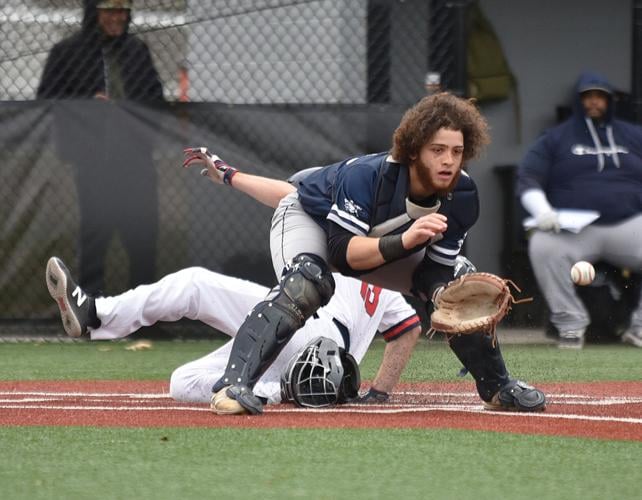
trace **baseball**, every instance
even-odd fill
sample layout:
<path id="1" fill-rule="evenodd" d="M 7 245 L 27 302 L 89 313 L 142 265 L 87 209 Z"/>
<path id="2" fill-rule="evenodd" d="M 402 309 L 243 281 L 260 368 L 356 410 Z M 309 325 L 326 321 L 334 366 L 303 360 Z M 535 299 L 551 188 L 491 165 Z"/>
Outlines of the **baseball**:
<path id="1" fill-rule="evenodd" d="M 591 284 L 595 277 L 595 270 L 592 264 L 586 261 L 578 261 L 572 266 L 571 271 L 571 277 L 573 282 L 578 285 L 585 286 Z"/>

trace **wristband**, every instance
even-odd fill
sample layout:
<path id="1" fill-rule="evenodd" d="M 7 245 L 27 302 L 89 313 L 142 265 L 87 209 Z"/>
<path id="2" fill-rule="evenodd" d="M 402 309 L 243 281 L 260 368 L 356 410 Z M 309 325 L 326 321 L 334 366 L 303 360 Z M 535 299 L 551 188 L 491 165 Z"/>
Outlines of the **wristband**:
<path id="1" fill-rule="evenodd" d="M 231 167 L 228 167 L 225 171 L 223 176 L 223 180 L 224 184 L 232 186 L 231 185 L 233 176 L 238 172 L 235 168 Z"/>
<path id="2" fill-rule="evenodd" d="M 402 238 L 402 233 L 397 235 L 392 235 L 384 236 L 379 239 L 378 247 L 381 254 L 386 262 L 389 262 L 401 259 L 413 253 L 403 247 Z"/>

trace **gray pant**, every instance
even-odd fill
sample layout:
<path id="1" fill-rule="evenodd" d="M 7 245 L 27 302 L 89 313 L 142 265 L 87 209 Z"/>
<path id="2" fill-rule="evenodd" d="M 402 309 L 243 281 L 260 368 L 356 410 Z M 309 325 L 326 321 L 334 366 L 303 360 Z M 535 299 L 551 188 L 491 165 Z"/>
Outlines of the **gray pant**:
<path id="1" fill-rule="evenodd" d="M 577 330 L 587 327 L 591 320 L 583 303 L 576 293 L 575 288 L 570 276 L 570 269 L 575 262 L 582 260 L 593 262 L 602 261 L 637 272 L 642 272 L 642 214 L 618 224 L 608 226 L 590 225 L 577 234 L 566 232 L 556 234 L 549 232 L 535 231 L 530 238 L 529 255 L 536 279 L 551 311 L 550 320 L 559 331 Z M 631 318 L 631 326 L 642 327 L 642 294 L 638 305 Z"/>
<path id="2" fill-rule="evenodd" d="M 273 266 L 278 280 L 287 262 L 300 253 L 314 253 L 328 262 L 327 235 L 323 229 L 304 211 L 299 202 L 297 193 L 294 192 L 284 198 L 280 203 L 273 216 L 270 234 L 270 244 Z M 379 268 L 374 272 L 359 276 L 363 281 L 409 295 L 412 285 L 412 274 L 425 255 L 425 250 L 411 255 L 407 258 L 387 264 Z"/>

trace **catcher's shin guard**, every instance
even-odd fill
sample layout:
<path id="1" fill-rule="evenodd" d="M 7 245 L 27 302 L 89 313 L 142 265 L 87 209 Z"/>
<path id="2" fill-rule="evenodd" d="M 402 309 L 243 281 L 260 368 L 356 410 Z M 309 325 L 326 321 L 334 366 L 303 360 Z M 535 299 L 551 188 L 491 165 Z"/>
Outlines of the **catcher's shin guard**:
<path id="1" fill-rule="evenodd" d="M 493 341 L 492 336 L 482 332 L 472 334 L 448 336 L 448 342 L 451 349 L 466 369 L 475 379 L 478 392 L 482 400 L 487 402 L 491 400 L 496 393 L 510 381 L 509 375 L 504 362 L 498 343 Z"/>
<path id="2" fill-rule="evenodd" d="M 224 375 L 213 387 L 213 392 L 217 392 L 227 386 L 245 386 L 251 389 L 259 378 L 278 355 L 287 341 L 319 308 L 327 304 L 334 292 L 334 280 L 325 262 L 314 254 L 301 254 L 294 258 L 278 285 L 270 292 L 265 301 L 260 302 L 250 313 L 241 326 L 235 338 Z"/>

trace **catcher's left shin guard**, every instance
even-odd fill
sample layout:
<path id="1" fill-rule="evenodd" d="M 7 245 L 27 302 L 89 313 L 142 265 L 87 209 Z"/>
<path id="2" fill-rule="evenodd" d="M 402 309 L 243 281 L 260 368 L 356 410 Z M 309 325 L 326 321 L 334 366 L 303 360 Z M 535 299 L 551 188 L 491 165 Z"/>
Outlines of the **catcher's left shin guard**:
<path id="1" fill-rule="evenodd" d="M 493 341 L 493 337 L 482 332 L 464 335 L 448 335 L 448 342 L 451 349 L 475 380 L 478 393 L 483 401 L 490 401 L 496 393 L 510 381 L 509 375 L 504 362 L 498 343 Z"/>
<path id="2" fill-rule="evenodd" d="M 227 386 L 244 386 L 250 389 L 278 355 L 285 344 L 315 311 L 327 304 L 334 292 L 334 280 L 325 262 L 317 256 L 310 254 L 301 254 L 294 259 L 292 264 L 282 278 L 278 286 L 271 291 L 266 300 L 257 304 L 241 326 L 235 338 L 224 375 L 213 387 L 213 393 Z"/>

